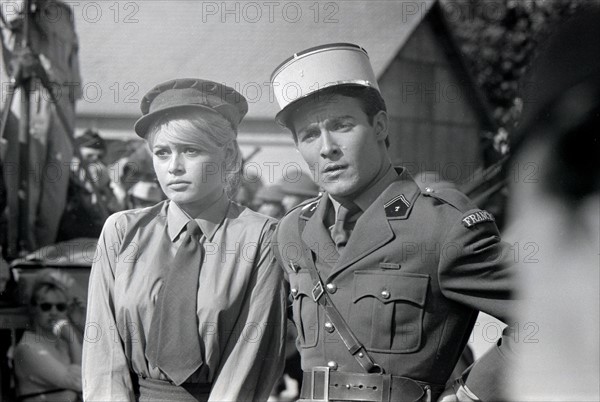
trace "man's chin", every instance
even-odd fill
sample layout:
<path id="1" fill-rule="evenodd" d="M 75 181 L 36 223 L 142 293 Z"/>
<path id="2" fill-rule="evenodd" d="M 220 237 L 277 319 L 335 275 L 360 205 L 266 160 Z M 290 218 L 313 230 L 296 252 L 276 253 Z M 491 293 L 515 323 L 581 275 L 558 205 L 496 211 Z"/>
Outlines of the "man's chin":
<path id="1" fill-rule="evenodd" d="M 321 185 L 324 190 L 329 194 L 335 197 L 347 197 L 354 193 L 352 186 L 342 183 L 339 182 L 335 183 L 322 183 Z"/>

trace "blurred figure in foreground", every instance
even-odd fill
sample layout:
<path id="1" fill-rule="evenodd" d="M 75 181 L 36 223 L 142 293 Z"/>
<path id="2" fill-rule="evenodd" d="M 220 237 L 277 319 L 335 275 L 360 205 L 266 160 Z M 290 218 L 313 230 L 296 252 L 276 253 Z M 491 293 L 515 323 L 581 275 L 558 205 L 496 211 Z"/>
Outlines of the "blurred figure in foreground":
<path id="1" fill-rule="evenodd" d="M 19 401 L 75 401 L 79 399 L 81 390 L 81 367 L 82 347 L 80 335 L 68 316 L 71 305 L 69 287 L 65 280 L 69 278 L 55 270 L 48 269 L 38 272 L 33 281 L 29 304 L 32 329 L 25 331 L 21 340 L 14 351 L 14 364 L 17 383 L 17 392 Z"/>
<path id="2" fill-rule="evenodd" d="M 599 267 L 600 221 L 600 166 L 598 155 L 600 114 L 600 11 L 596 8 L 578 15 L 556 32 L 534 64 L 527 86 L 535 90 L 535 97 L 525 103 L 523 119 L 512 147 L 514 152 L 512 170 L 527 174 L 523 166 L 535 166 L 535 176 L 515 181 L 509 207 L 511 241 L 523 252 L 519 257 L 521 293 L 526 302 L 518 320 L 522 332 L 513 334 L 522 348 L 511 385 L 511 400 L 600 400 L 600 349 L 599 345 L 600 285 Z"/>

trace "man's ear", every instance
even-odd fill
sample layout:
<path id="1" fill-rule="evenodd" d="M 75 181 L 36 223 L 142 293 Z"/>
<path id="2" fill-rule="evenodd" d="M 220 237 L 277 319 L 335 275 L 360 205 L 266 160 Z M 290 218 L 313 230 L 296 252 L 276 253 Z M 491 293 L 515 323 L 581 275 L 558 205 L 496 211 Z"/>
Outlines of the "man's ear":
<path id="1" fill-rule="evenodd" d="M 375 133 L 378 140 L 383 141 L 388 137 L 388 125 L 389 121 L 388 116 L 386 111 L 380 110 L 373 118 L 373 126 L 375 129 Z"/>

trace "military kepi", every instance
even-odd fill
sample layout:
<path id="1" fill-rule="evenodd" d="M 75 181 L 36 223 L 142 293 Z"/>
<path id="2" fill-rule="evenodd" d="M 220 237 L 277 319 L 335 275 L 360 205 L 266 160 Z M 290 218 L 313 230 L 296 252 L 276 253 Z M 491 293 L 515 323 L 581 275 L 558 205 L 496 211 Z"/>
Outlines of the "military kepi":
<path id="1" fill-rule="evenodd" d="M 277 67 L 271 76 L 271 83 L 277 102 L 282 110 L 276 115 L 276 122 L 285 127 L 287 114 L 298 106 L 299 101 L 326 88 L 342 85 L 360 86 L 373 88 L 380 91 L 366 51 L 358 45 L 347 43 L 334 43 L 311 48 L 295 54 Z"/>
<path id="2" fill-rule="evenodd" d="M 221 115 L 232 124 L 235 131 L 248 110 L 247 100 L 239 93 L 228 86 L 211 81 L 192 78 L 171 80 L 157 85 L 146 94 L 142 100 L 140 106 L 143 116 L 135 122 L 134 129 L 138 136 L 144 138 L 152 124 L 155 120 L 181 110 L 199 110 L 214 112 Z"/>

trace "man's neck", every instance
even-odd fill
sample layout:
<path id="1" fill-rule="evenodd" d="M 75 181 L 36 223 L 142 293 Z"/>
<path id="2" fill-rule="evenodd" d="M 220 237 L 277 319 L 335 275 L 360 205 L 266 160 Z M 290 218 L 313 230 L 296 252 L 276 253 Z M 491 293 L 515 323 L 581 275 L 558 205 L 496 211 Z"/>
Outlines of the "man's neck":
<path id="1" fill-rule="evenodd" d="M 365 211 L 379 196 L 397 177 L 397 174 L 393 167 L 390 160 L 388 163 L 384 164 L 370 185 L 350 196 L 346 197 L 338 197 L 330 196 L 336 212 L 336 215 L 339 204 L 343 204 L 347 201 L 351 201 L 360 207 L 362 211 Z"/>

